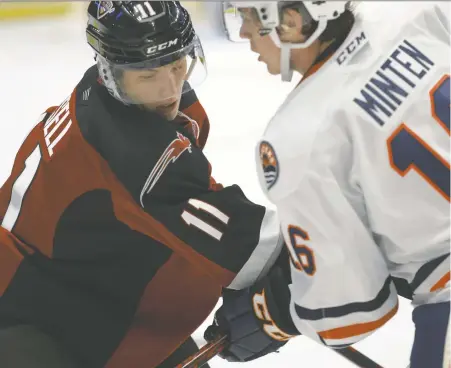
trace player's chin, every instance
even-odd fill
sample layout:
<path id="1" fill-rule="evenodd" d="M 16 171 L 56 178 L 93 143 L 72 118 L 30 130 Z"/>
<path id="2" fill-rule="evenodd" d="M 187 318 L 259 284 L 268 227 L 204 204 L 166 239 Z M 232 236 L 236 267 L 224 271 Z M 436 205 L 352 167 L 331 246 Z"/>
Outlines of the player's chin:
<path id="1" fill-rule="evenodd" d="M 173 109 L 169 110 L 165 109 L 167 110 L 158 110 L 159 114 L 163 116 L 169 121 L 171 121 L 175 119 L 177 115 L 178 111 L 178 109 Z"/>
<path id="2" fill-rule="evenodd" d="M 281 74 L 280 67 L 280 66 L 278 63 L 266 61 L 261 57 L 260 56 L 259 61 L 263 62 L 266 66 L 268 73 L 272 75 L 276 75 Z"/>
<path id="3" fill-rule="evenodd" d="M 278 66 L 272 65 L 268 63 L 266 64 L 268 73 L 272 75 L 277 75 L 281 74 L 280 67 Z"/>
<path id="4" fill-rule="evenodd" d="M 169 112 L 164 114 L 167 120 L 170 121 L 174 120 L 177 116 L 178 112 L 178 108 L 177 108 L 173 110 L 172 110 Z"/>
<path id="5" fill-rule="evenodd" d="M 172 102 L 173 103 L 162 105 L 156 107 L 156 111 L 161 115 L 165 117 L 167 120 L 171 121 L 175 119 L 177 115 L 179 108 L 180 103 L 180 99 L 177 100 Z"/>

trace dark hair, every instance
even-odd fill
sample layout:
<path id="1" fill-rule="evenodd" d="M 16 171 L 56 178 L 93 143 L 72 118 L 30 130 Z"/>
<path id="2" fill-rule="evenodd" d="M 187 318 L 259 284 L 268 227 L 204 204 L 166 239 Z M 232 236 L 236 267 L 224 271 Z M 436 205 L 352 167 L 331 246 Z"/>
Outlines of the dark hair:
<path id="1" fill-rule="evenodd" d="M 345 12 L 343 13 L 337 18 L 328 22 L 326 30 L 319 36 L 319 41 L 323 43 L 333 41 L 333 40 L 342 41 L 346 38 L 353 26 L 355 21 L 354 6 L 353 2 L 349 1 L 346 4 Z M 314 33 L 318 26 L 318 22 L 313 20 L 304 5 L 301 1 L 288 1 L 282 5 L 282 9 L 291 8 L 296 10 L 301 14 L 303 19 L 302 34 L 308 37 Z"/>

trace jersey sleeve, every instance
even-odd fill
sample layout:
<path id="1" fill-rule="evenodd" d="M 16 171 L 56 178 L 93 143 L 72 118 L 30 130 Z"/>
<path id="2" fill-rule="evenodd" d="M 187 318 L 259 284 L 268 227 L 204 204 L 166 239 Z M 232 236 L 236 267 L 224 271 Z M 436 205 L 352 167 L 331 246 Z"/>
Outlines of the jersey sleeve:
<path id="1" fill-rule="evenodd" d="M 231 289 L 241 289 L 249 286 L 267 273 L 277 258 L 283 243 L 283 239 L 280 233 L 278 218 L 275 212 L 248 200 L 240 188 L 236 185 L 223 187 L 212 179 L 210 188 L 199 186 L 194 190 L 195 182 L 183 181 L 168 183 L 172 178 L 168 176 L 155 188 L 155 192 L 145 194 L 142 203 L 146 211 L 163 224 L 169 231 L 207 259 L 227 270 L 232 272 L 234 279 L 228 284 L 222 286 Z M 183 194 L 174 196 L 174 192 Z"/>
<path id="2" fill-rule="evenodd" d="M 335 347 L 352 344 L 368 336 L 392 317 L 397 311 L 397 295 L 382 254 L 375 243 L 362 218 L 364 209 L 359 208 L 359 194 L 357 189 L 341 187 L 339 180 L 330 172 L 317 168 L 316 173 L 307 173 L 295 192 L 280 201 L 278 209 L 291 260 L 291 278 L 292 276 L 290 311 L 293 321 L 299 332 L 327 345 Z"/>

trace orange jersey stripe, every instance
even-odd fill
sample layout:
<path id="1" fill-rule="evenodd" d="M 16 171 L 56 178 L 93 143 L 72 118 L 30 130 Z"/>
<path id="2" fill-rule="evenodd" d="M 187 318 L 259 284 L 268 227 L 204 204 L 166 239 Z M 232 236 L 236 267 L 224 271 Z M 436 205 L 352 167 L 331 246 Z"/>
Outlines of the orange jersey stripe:
<path id="1" fill-rule="evenodd" d="M 378 320 L 370 322 L 365 323 L 361 323 L 352 325 L 319 332 L 320 336 L 325 339 L 343 339 L 368 333 L 375 330 L 383 325 L 395 315 L 398 309 L 398 304 L 391 311 L 384 316 Z"/>
<path id="2" fill-rule="evenodd" d="M 436 291 L 445 287 L 445 285 L 449 282 L 450 278 L 450 272 L 448 272 L 429 290 L 432 292 Z"/>

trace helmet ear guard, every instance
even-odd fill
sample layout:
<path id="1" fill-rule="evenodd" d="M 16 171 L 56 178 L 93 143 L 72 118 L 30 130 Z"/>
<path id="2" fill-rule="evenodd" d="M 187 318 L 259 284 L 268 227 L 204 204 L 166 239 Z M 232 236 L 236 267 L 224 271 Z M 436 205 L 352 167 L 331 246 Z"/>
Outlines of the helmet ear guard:
<path id="1" fill-rule="evenodd" d="M 302 43 L 294 44 L 293 48 L 306 48 L 312 45 L 315 41 L 319 39 L 326 29 L 329 21 L 335 20 L 341 16 L 346 10 L 347 5 L 348 1 L 303 1 L 302 4 L 306 12 L 313 22 L 317 22 L 317 27 L 309 37 Z"/>

